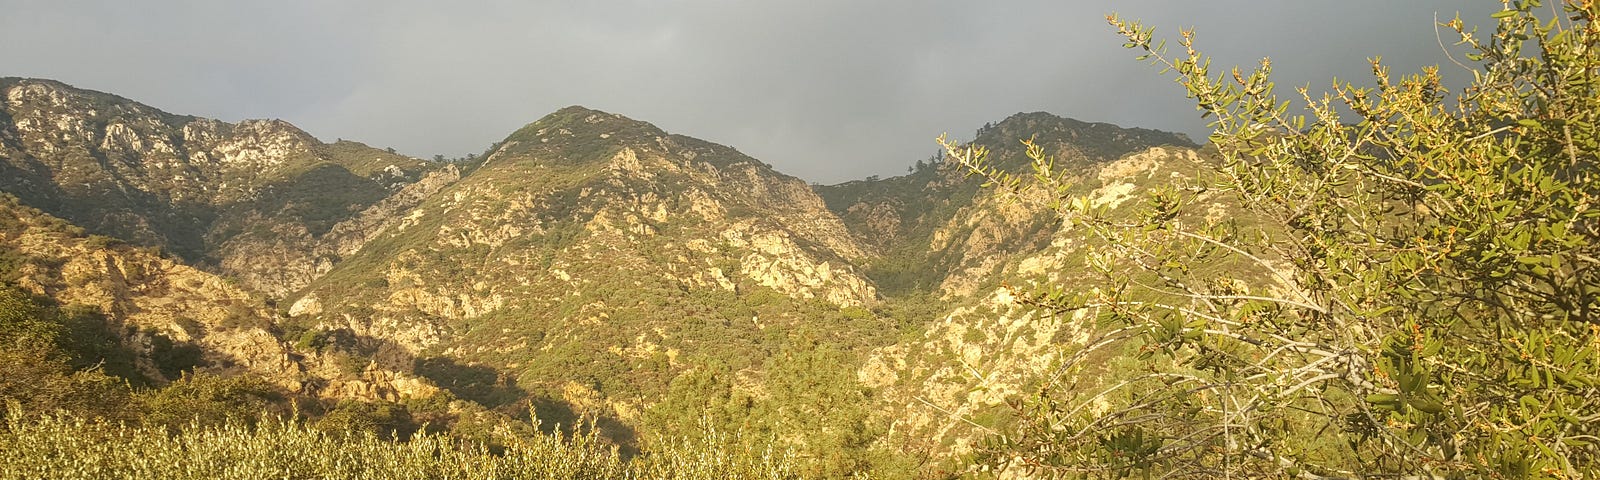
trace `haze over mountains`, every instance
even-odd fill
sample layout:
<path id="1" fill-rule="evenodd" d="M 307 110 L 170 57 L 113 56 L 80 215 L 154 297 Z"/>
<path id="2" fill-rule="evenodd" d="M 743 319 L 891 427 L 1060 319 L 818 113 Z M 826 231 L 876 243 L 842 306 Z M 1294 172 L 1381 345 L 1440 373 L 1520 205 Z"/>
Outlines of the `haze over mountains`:
<path id="1" fill-rule="evenodd" d="M 678 432 L 700 423 L 768 432 L 779 441 L 816 455 L 818 473 L 839 474 L 864 469 L 863 451 L 897 451 L 927 461 L 971 450 L 975 432 L 961 421 L 1000 407 L 1082 330 L 1069 318 L 1036 318 L 1019 312 L 1003 285 L 1069 279 L 1087 269 L 1073 251 L 1086 240 L 1041 208 L 985 188 L 945 157 L 918 161 L 908 175 L 817 187 L 726 146 L 665 132 L 646 122 L 577 106 L 560 109 L 506 136 L 475 157 L 451 162 L 423 161 L 352 141 L 324 142 L 281 120 L 226 122 L 167 113 L 117 96 L 38 79 L 0 78 L 1 247 L 0 280 L 58 305 L 96 309 L 129 355 L 130 377 L 157 387 L 191 372 L 259 376 L 298 398 L 400 402 L 444 398 L 454 412 L 536 416 L 552 423 L 593 416 L 609 439 L 631 449 L 647 433 Z M 1079 193 L 1114 211 L 1143 188 L 1185 177 L 1203 160 L 1184 135 L 1079 121 L 1043 113 L 1021 113 L 980 128 L 972 143 L 989 147 L 1002 168 L 1024 170 L 1021 140 L 1032 138 L 1077 177 Z"/>

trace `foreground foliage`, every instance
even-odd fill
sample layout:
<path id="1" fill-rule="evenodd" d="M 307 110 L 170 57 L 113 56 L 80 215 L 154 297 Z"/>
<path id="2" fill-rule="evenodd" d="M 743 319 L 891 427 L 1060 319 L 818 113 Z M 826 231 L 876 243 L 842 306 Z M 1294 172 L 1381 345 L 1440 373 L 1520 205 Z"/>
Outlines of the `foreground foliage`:
<path id="1" fill-rule="evenodd" d="M 1144 215 L 1135 222 L 1111 218 L 1088 202 L 1063 201 L 1053 207 L 1075 228 L 1090 228 L 1103 243 L 1090 254 L 1104 278 L 1095 288 L 1053 285 L 1026 294 L 1028 303 L 1058 314 L 1090 309 L 1102 322 L 1102 334 L 1073 354 L 1033 397 L 1019 404 L 1020 423 L 994 444 L 992 464 L 1063 476 L 1321 476 L 1418 475 L 1455 478 L 1591 478 L 1600 475 L 1600 164 L 1600 82 L 1600 4 L 1574 0 L 1552 9 L 1536 1 L 1514 1 L 1496 15 L 1497 29 L 1485 39 L 1456 19 L 1440 26 L 1458 32 L 1472 66 L 1472 84 L 1450 99 L 1436 67 L 1397 81 L 1374 59 L 1374 87 L 1340 83 L 1320 98 L 1299 90 L 1309 115 L 1291 115 L 1274 93 L 1268 60 L 1254 71 L 1215 75 L 1186 30 L 1175 57 L 1140 24 L 1108 18 L 1144 57 L 1175 73 L 1204 114 L 1215 118 L 1212 141 L 1221 160 L 1209 180 L 1153 192 L 1141 201 Z M 1069 187 L 1040 150 L 1033 148 L 1038 184 L 1011 177 L 985 163 L 982 151 L 950 145 L 949 150 L 971 169 L 1006 189 Z M 1142 367 L 1096 378 L 1096 354 L 1131 352 L 1146 360 Z M 1218 197 L 1244 206 L 1260 224 L 1195 214 Z M 1221 271 L 1210 266 L 1231 263 L 1245 266 Z M 1348 123 L 1340 108 L 1360 117 Z"/>
<path id="2" fill-rule="evenodd" d="M 464 441 L 445 435 L 419 433 L 406 442 L 387 441 L 371 434 L 331 434 L 293 420 L 266 419 L 250 424 L 235 421 L 212 427 L 193 427 L 172 435 L 162 427 L 131 427 L 53 415 L 31 418 L 13 412 L 0 435 L 0 478 L 102 479 L 113 478 L 222 479 L 289 478 L 483 479 L 504 478 L 720 479 L 725 478 L 777 479 L 798 477 L 792 467 L 794 459 L 787 452 L 725 447 L 740 443 L 724 434 L 709 434 L 698 440 L 663 441 L 663 449 L 627 461 L 592 435 L 502 435 L 503 446 L 492 450 L 483 443 Z"/>
<path id="3" fill-rule="evenodd" d="M 577 428 L 556 426 L 545 433 L 531 411 L 524 419 L 486 410 L 445 393 L 401 403 L 345 400 L 334 404 L 295 396 L 257 377 L 190 374 L 161 386 L 134 386 L 144 377 L 107 374 L 133 370 L 94 326 L 105 324 L 99 317 L 56 306 L 8 285 L 0 286 L 0 372 L 0 478 L 723 478 L 796 478 L 818 467 L 775 445 L 770 436 L 752 437 L 722 433 L 740 429 L 688 418 L 679 432 L 645 438 L 642 451 L 628 459 L 590 420 Z"/>

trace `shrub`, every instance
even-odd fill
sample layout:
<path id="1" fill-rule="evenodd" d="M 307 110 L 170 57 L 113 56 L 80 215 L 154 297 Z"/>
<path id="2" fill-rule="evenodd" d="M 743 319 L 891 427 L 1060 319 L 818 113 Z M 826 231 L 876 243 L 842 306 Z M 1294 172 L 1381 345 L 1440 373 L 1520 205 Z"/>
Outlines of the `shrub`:
<path id="1" fill-rule="evenodd" d="M 288 413 L 287 395 L 274 385 L 254 376 L 221 377 L 205 374 L 185 376 L 162 389 L 142 394 L 140 399 L 145 413 L 142 421 L 147 425 L 163 427 L 174 432 L 187 428 L 219 426 L 255 420 L 265 412 Z"/>
<path id="2" fill-rule="evenodd" d="M 83 245 L 89 248 L 98 249 L 104 249 L 122 245 L 125 243 L 118 239 L 103 235 L 96 234 L 88 236 L 84 241 Z"/>
<path id="3" fill-rule="evenodd" d="M 0 478 L 52 478 L 65 480 L 111 478 L 220 479 L 287 478 L 485 479 L 504 478 L 663 479 L 799 479 L 792 467 L 793 454 L 764 447 L 726 448 L 728 434 L 707 435 L 701 440 L 663 440 L 662 448 L 626 461 L 613 449 L 600 444 L 592 434 L 504 437 L 505 449 L 495 454 L 481 443 L 460 441 L 444 435 L 421 433 L 404 442 L 391 442 L 372 435 L 329 435 L 292 419 L 266 417 L 191 428 L 174 433 L 155 426 L 131 426 L 50 415 L 31 420 L 13 411 L 0 434 Z"/>
<path id="4" fill-rule="evenodd" d="M 1061 475 L 1266 476 L 1408 476 L 1463 478 L 1585 478 L 1600 475 L 1600 320 L 1600 164 L 1600 78 L 1600 3 L 1566 2 L 1560 18 L 1540 19 L 1538 1 L 1512 1 L 1498 14 L 1495 33 L 1481 38 L 1456 19 L 1442 25 L 1457 32 L 1476 68 L 1473 83 L 1449 102 L 1435 67 L 1397 81 L 1374 60 L 1374 87 L 1338 83 L 1320 100 L 1300 89 L 1310 116 L 1291 115 L 1274 94 L 1268 60 L 1256 70 L 1212 77 L 1208 59 L 1194 50 L 1192 32 L 1181 33 L 1182 53 L 1171 57 L 1145 26 L 1112 17 L 1111 21 L 1145 57 L 1173 71 L 1217 129 L 1211 139 L 1221 160 L 1199 186 L 1154 190 L 1140 201 L 1136 219 L 1119 218 L 1082 200 L 1056 209 L 1076 227 L 1090 229 L 1103 245 L 1088 254 L 1104 278 L 1090 291 L 1049 284 L 1021 297 L 1048 313 L 1095 312 L 1106 329 L 1102 335 L 1066 357 L 1061 373 L 1023 403 L 1020 425 L 995 441 L 991 463 L 1001 467 L 1020 464 Z M 1222 195 L 1261 222 L 1257 229 L 1198 218 L 1190 206 L 1206 204 L 1204 195 Z M 1083 378 L 1096 351 L 1133 351 L 1145 366 L 1107 379 Z M 949 146 L 961 162 L 1009 191 L 1032 187 L 984 163 L 981 151 Z M 1038 148 L 1029 149 L 1045 189 L 1066 185 Z M 1344 121 L 1336 105 L 1361 118 L 1357 124 Z"/>
<path id="5" fill-rule="evenodd" d="M 347 399 L 339 402 L 336 407 L 324 415 L 314 423 L 314 428 L 332 435 L 373 435 L 386 440 L 407 440 L 421 427 L 413 422 L 410 412 L 404 405 L 385 402 L 367 402 Z"/>

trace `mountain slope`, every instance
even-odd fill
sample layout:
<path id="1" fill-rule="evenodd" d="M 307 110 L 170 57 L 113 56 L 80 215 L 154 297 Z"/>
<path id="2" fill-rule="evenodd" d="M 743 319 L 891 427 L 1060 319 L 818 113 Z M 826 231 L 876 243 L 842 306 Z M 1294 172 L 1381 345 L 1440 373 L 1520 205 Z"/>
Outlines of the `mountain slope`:
<path id="1" fill-rule="evenodd" d="M 17 196 L 0 207 L 0 218 L 20 227 L 0 231 L 0 281 L 67 304 L 96 308 L 139 356 L 140 369 L 158 384 L 184 369 L 264 376 L 288 390 L 326 399 L 464 399 L 514 415 L 530 414 L 552 425 L 593 418 L 609 439 L 629 447 L 653 435 L 690 435 L 709 427 L 791 446 L 811 461 L 810 476 L 841 476 L 884 461 L 903 472 L 928 467 L 927 458 L 969 451 L 982 430 L 970 426 L 1004 421 L 1003 405 L 1047 371 L 1059 353 L 1086 334 L 1084 319 L 1025 314 L 1011 288 L 1073 282 L 1091 275 L 1082 251 L 1094 240 L 1062 224 L 1040 191 L 1012 197 L 984 188 L 949 159 L 920 164 L 910 175 L 814 187 L 726 146 L 662 131 L 651 124 L 581 107 L 567 107 L 517 130 L 473 160 L 447 164 L 425 163 L 352 142 L 323 143 L 282 121 L 223 122 L 169 114 L 122 98 L 42 80 L 0 78 L 0 191 Z M 1021 141 L 1032 137 L 1077 183 L 1070 193 L 1129 216 L 1142 191 L 1191 179 L 1204 161 L 1182 135 L 1028 113 L 984 127 L 973 143 L 987 147 L 998 167 L 1015 172 L 1028 168 Z M 191 347 L 198 361 L 164 368 L 150 342 Z"/>
<path id="2" fill-rule="evenodd" d="M 230 280 L 184 265 L 180 259 L 166 257 L 147 247 L 137 247 L 106 236 L 86 234 L 86 230 L 22 204 L 13 196 L 0 194 L 0 282 L 38 296 L 86 319 L 86 326 L 112 343 L 101 360 L 109 371 L 129 366 L 131 370 L 113 372 L 140 383 L 163 385 L 191 372 L 225 376 L 252 375 L 291 393 L 308 398 L 382 400 L 429 397 L 439 390 L 405 370 L 387 370 L 362 362 L 352 368 L 349 359 L 334 352 L 301 348 L 286 342 L 276 314 L 262 295 L 245 289 Z"/>
<path id="3" fill-rule="evenodd" d="M 969 453 L 977 448 L 986 428 L 1003 426 L 1013 414 L 1009 403 L 1033 390 L 1041 380 L 1057 373 L 1058 362 L 1099 332 L 1100 323 L 1084 310 L 1051 314 L 1022 303 L 1021 297 L 1038 289 L 1063 288 L 1068 295 L 1087 293 L 1087 286 L 1099 284 L 1100 276 L 1090 263 L 1090 253 L 1105 244 L 1087 228 L 1053 222 L 1029 234 L 1038 235 L 1037 248 L 1006 250 L 988 257 L 982 285 L 958 298 L 953 307 L 928 323 L 920 335 L 874 351 L 858 374 L 858 379 L 876 392 L 877 410 L 893 420 L 896 428 L 908 432 L 904 447 L 939 452 L 942 457 Z M 1085 199 L 1109 219 L 1137 219 L 1146 195 L 1159 188 L 1204 185 L 1202 174 L 1211 160 L 1192 148 L 1165 146 L 1134 152 L 1113 161 L 1088 164 L 1068 176 L 1074 185 L 1066 194 L 1073 199 Z M 1137 370 L 1136 360 L 1131 356 L 1094 362 L 1098 369 L 1065 379 L 1069 385 L 1094 386 L 1097 375 L 1107 370 Z M 1200 195 L 1207 222 L 1240 218 L 1241 209 L 1224 201 L 1220 194 Z M 1049 215 L 1047 195 L 1028 194 L 1005 208 L 1031 215 Z M 993 198 L 976 202 L 972 209 L 994 208 L 1002 203 Z M 1133 280 L 1159 284 L 1159 278 L 1139 278 Z M 1000 214 L 971 213 L 979 219 Z"/>
<path id="4" fill-rule="evenodd" d="M 0 274 L 11 284 L 65 306 L 89 309 L 103 316 L 106 330 L 128 337 L 124 344 L 134 350 L 138 373 L 153 382 L 167 382 L 194 368 L 217 373 L 254 373 L 292 391 L 301 391 L 304 378 L 286 347 L 271 332 L 270 314 L 257 298 L 219 278 L 103 236 L 86 236 L 81 229 L 17 203 L 15 197 L 0 197 L 0 246 L 9 258 Z"/>
<path id="5" fill-rule="evenodd" d="M 371 351 L 385 344 L 404 349 L 420 372 L 463 396 L 496 406 L 526 396 L 556 404 L 549 408 L 599 414 L 637 425 L 678 376 L 712 364 L 738 371 L 745 392 L 756 396 L 765 380 L 764 362 L 803 332 L 861 351 L 893 341 L 891 322 L 863 308 L 880 303 L 875 287 L 851 266 L 866 253 L 805 182 L 779 173 L 729 147 L 660 131 L 654 126 L 609 113 L 570 106 L 512 133 L 457 181 L 430 196 L 292 300 L 292 322 L 318 332 L 350 332 Z M 483 376 L 465 379 L 462 371 L 482 372 Z"/>
<path id="6" fill-rule="evenodd" d="M 912 174 L 884 179 L 871 179 L 817 187 L 830 209 L 839 215 L 855 236 L 880 254 L 865 265 L 865 272 L 886 291 L 896 295 L 929 292 L 948 297 L 970 295 L 1010 257 L 1041 249 L 1054 219 L 1038 211 L 1023 210 L 981 187 L 982 180 L 970 177 L 962 167 L 946 157 L 929 163 L 919 162 Z M 988 148 L 993 165 L 1003 170 L 1025 175 L 1031 172 L 1022 141 L 1031 140 L 1055 160 L 1059 171 L 1088 171 L 1132 153 L 1163 145 L 1191 148 L 1195 145 L 1183 134 L 1078 121 L 1041 112 L 1017 114 L 979 130 L 971 144 Z"/>
<path id="7" fill-rule="evenodd" d="M 350 142 L 325 144 L 288 123 L 275 120 L 248 120 L 235 124 L 167 113 L 117 96 L 75 88 L 49 80 L 0 78 L 0 190 L 16 195 L 26 203 L 91 230 L 140 245 L 161 247 L 196 265 L 233 276 L 252 289 L 279 297 L 310 282 L 335 259 L 312 256 L 313 246 L 333 227 L 439 166 Z M 270 255 L 272 263 L 258 261 Z"/>

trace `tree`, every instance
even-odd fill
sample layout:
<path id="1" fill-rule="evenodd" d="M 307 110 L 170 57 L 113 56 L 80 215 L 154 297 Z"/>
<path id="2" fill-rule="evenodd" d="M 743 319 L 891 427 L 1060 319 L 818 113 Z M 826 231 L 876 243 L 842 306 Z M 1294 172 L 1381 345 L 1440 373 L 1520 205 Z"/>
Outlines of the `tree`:
<path id="1" fill-rule="evenodd" d="M 1153 190 L 1139 200 L 1137 218 L 1117 217 L 1081 198 L 1050 205 L 1074 228 L 1086 228 L 1098 239 L 1087 252 L 1102 278 L 1093 288 L 1049 284 L 1017 293 L 1028 304 L 1056 315 L 1086 310 L 1102 321 L 1098 336 L 1073 350 L 1036 393 L 1018 402 L 1019 424 L 993 442 L 991 464 L 1071 475 L 1273 476 L 1336 477 L 1395 474 L 1467 478 L 1583 478 L 1600 476 L 1600 206 L 1597 172 L 1600 114 L 1600 4 L 1573 0 L 1551 9 L 1529 0 L 1508 2 L 1491 35 L 1481 36 L 1457 18 L 1439 25 L 1458 34 L 1474 81 L 1451 97 L 1435 67 L 1396 81 L 1378 60 L 1372 60 L 1373 86 L 1337 82 L 1320 97 L 1298 89 L 1306 114 L 1292 114 L 1275 92 L 1267 59 L 1252 71 L 1213 75 L 1209 59 L 1195 49 L 1193 31 L 1182 31 L 1176 56 L 1147 27 L 1111 15 L 1108 20 L 1146 60 L 1175 73 L 1204 116 L 1213 117 L 1216 162 L 1203 183 Z M 1029 181 L 991 166 L 980 149 L 945 143 L 954 159 L 1003 190 L 1052 189 L 1062 199 L 1072 184 L 1035 145 L 1028 149 L 1036 170 Z M 1143 369 L 1089 379 L 1090 358 L 1110 353 L 1146 358 Z M 1208 220 L 1193 210 L 1219 197 L 1248 214 Z"/>
<path id="2" fill-rule="evenodd" d="M 766 362 L 767 377 L 765 384 L 773 400 L 763 405 L 775 431 L 784 433 L 801 432 L 799 450 L 814 460 L 808 473 L 813 476 L 841 477 L 866 469 L 864 454 L 873 438 L 869 420 L 860 406 L 865 403 L 864 392 L 855 381 L 851 362 L 844 351 L 806 336 L 794 339 Z"/>
<path id="3" fill-rule="evenodd" d="M 116 344 L 108 344 L 87 327 L 104 325 L 83 325 L 100 319 L 77 311 L 65 315 L 46 302 L 10 285 L 0 284 L 0 415 L 20 414 L 34 416 L 62 411 L 89 418 L 126 419 L 130 412 L 127 406 L 131 392 L 123 379 L 106 375 L 99 367 L 108 366 L 121 372 L 132 372 L 127 357 L 112 353 L 121 351 Z"/>
<path id="4" fill-rule="evenodd" d="M 235 422 L 248 423 L 258 421 L 270 414 L 281 418 L 289 416 L 288 397 L 281 389 L 258 377 L 250 376 L 221 377 L 208 374 L 188 374 L 161 389 L 145 392 L 141 399 L 144 415 L 141 419 L 145 425 L 163 426 L 173 433 L 192 427 L 213 427 Z"/>
<path id="5" fill-rule="evenodd" d="M 413 419 L 410 411 L 404 405 L 386 402 L 371 402 L 346 399 L 340 401 L 329 411 L 315 422 L 313 428 L 326 432 L 331 435 L 361 435 L 370 434 L 385 440 L 396 441 L 408 440 L 421 428 Z"/>

